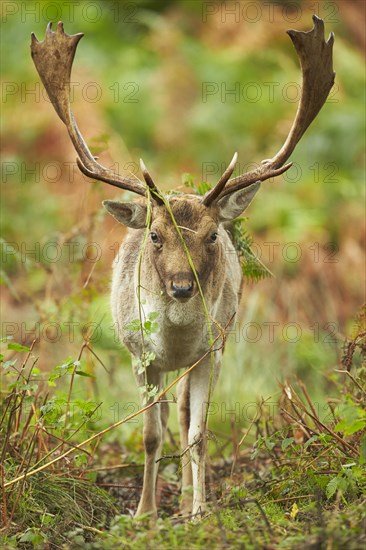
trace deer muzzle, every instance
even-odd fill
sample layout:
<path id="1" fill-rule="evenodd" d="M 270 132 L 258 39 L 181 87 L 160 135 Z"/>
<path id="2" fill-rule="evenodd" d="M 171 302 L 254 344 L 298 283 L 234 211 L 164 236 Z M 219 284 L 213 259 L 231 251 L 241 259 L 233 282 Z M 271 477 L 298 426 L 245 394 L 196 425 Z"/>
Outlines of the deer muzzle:
<path id="1" fill-rule="evenodd" d="M 196 285 L 192 274 L 186 273 L 179 273 L 173 277 L 171 284 L 171 296 L 175 299 L 182 302 L 188 301 L 194 294 L 194 290 Z"/>

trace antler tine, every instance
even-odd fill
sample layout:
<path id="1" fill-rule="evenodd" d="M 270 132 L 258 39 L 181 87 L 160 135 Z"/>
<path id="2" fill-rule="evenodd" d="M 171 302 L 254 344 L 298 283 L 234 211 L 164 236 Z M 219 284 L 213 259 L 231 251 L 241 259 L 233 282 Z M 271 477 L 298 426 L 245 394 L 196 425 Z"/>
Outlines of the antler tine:
<path id="1" fill-rule="evenodd" d="M 237 161 L 238 156 L 236 151 L 229 165 L 221 177 L 218 183 L 206 194 L 202 200 L 202 203 L 206 206 L 208 206 L 214 202 L 220 195 L 233 172 L 235 168 Z"/>
<path id="2" fill-rule="evenodd" d="M 145 181 L 151 192 L 153 197 L 158 204 L 164 204 L 163 200 L 162 200 L 160 191 L 159 190 L 155 184 L 153 180 L 142 159 L 140 159 L 140 167 Z"/>
<path id="3" fill-rule="evenodd" d="M 327 43 L 324 38 L 324 21 L 314 14 L 313 19 L 314 25 L 313 29 L 307 32 L 292 30 L 287 31 L 296 49 L 300 62 L 302 73 L 302 88 L 300 101 L 294 121 L 287 138 L 279 152 L 270 160 L 262 161 L 261 166 L 255 170 L 248 172 L 230 180 L 216 200 L 248 186 L 257 181 L 264 181 L 270 178 L 275 177 L 283 173 L 291 167 L 292 163 L 285 164 L 303 135 L 323 106 L 334 83 L 335 73 L 333 69 L 332 54 L 335 34 L 331 33 Z"/>
<path id="4" fill-rule="evenodd" d="M 97 162 L 91 153 L 78 128 L 70 108 L 70 78 L 73 60 L 79 40 L 83 37 L 83 33 L 69 35 L 64 32 L 63 23 L 59 21 L 55 32 L 52 31 L 52 22 L 47 25 L 45 40 L 39 42 L 33 32 L 31 36 L 31 52 L 34 63 L 51 101 L 58 115 L 65 125 L 78 156 L 77 163 L 81 171 L 89 177 L 94 179 L 103 181 L 119 188 L 145 196 L 145 188 L 135 179 L 122 177 L 111 170 L 104 167 Z"/>

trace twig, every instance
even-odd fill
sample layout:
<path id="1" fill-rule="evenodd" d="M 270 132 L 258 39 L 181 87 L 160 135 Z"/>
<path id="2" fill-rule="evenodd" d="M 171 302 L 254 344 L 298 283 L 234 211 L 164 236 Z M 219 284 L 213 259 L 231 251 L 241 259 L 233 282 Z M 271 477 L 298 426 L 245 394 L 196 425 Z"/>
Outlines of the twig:
<path id="1" fill-rule="evenodd" d="M 1 425 L 5 417 L 6 413 L 9 407 L 12 400 L 14 399 L 14 404 L 13 404 L 9 415 L 5 438 L 1 454 L 0 462 L 3 463 L 5 458 L 5 454 L 11 431 L 11 427 L 13 420 L 13 416 L 21 405 L 21 403 L 17 404 L 17 395 L 16 388 L 14 387 L 11 394 L 6 407 L 0 423 Z M 32 343 L 20 370 L 18 373 L 16 380 L 16 385 L 22 376 L 26 382 L 26 379 L 22 373 L 25 367 L 30 356 L 36 342 L 36 338 Z"/>
<path id="2" fill-rule="evenodd" d="M 314 494 L 311 494 L 307 495 L 302 495 L 286 497 L 272 500 L 267 501 L 265 504 L 266 505 L 270 503 L 280 502 L 284 502 L 286 501 L 299 499 L 308 498 L 314 498 L 315 496 Z"/>
<path id="3" fill-rule="evenodd" d="M 154 462 L 159 463 L 161 460 L 166 459 L 180 459 L 194 446 L 200 443 L 202 443 L 202 439 L 198 439 L 200 440 L 195 441 L 184 449 L 180 454 L 164 455 L 159 458 Z"/>
<path id="4" fill-rule="evenodd" d="M 41 430 L 47 434 L 49 436 L 61 442 L 61 445 L 58 447 L 64 446 L 65 444 L 71 447 L 75 448 L 75 445 L 71 442 L 67 441 L 67 439 L 61 438 L 50 432 L 42 425 L 40 425 Z M 86 453 L 87 455 L 91 455 L 90 454 L 87 450 L 83 449 L 82 448 L 82 452 Z M 51 451 L 54 452 L 54 449 Z"/>
<path id="5" fill-rule="evenodd" d="M 357 456 L 358 456 L 358 452 L 346 441 L 339 436 L 320 421 L 318 420 L 319 425 L 325 430 L 334 438 L 340 443 L 344 446 L 345 446 L 350 450 Z M 310 412 L 305 409 L 304 408 L 304 412 L 314 420 L 313 416 Z"/>
<path id="6" fill-rule="evenodd" d="M 137 485 L 133 485 L 114 483 L 110 483 L 96 482 L 96 485 L 99 487 L 119 488 L 134 489 L 139 490 L 141 486 Z"/>
<path id="7" fill-rule="evenodd" d="M 27 392 L 29 396 L 32 393 L 28 390 L 22 390 L 19 396 L 20 401 L 19 402 L 18 412 L 17 417 L 15 421 L 15 425 L 14 429 L 15 433 L 17 433 L 19 429 L 22 413 L 23 405 L 23 401 L 25 397 L 25 396 Z M 34 361 L 30 368 L 29 372 L 25 380 L 25 381 L 28 386 L 32 373 L 34 367 L 38 361 L 38 356 Z M 26 361 L 25 363 L 24 361 L 22 368 L 22 371 L 25 366 Z M 28 354 L 27 358 L 30 356 L 31 350 L 30 350 Z"/>
<path id="8" fill-rule="evenodd" d="M 319 419 L 312 402 L 309 395 L 308 394 L 305 384 L 302 381 L 298 380 L 298 384 L 302 391 L 308 403 L 315 418 L 315 422 L 318 428 L 320 427 L 319 423 Z"/>
<path id="9" fill-rule="evenodd" d="M 242 437 L 237 446 L 235 450 L 230 476 L 231 478 L 233 475 L 236 464 L 239 454 L 240 447 L 246 438 L 255 422 L 256 418 L 253 418 L 249 426 Z"/>
<path id="10" fill-rule="evenodd" d="M 325 455 L 331 448 L 331 446 L 327 446 L 320 454 L 317 454 L 317 456 L 305 465 L 307 469 L 315 462 L 321 457 Z"/>
<path id="11" fill-rule="evenodd" d="M 145 465 L 141 464 L 137 464 L 131 463 L 132 464 L 125 463 L 127 464 L 120 464 L 112 466 L 108 466 L 93 468 L 83 470 L 86 472 L 92 472 L 105 471 L 123 468 L 136 467 L 142 467 Z"/>
<path id="12" fill-rule="evenodd" d="M 365 390 L 357 381 L 351 374 L 348 370 L 337 369 L 333 369 L 336 371 L 334 372 L 342 373 L 346 374 L 355 384 L 361 391 L 364 394 L 366 394 L 366 392 Z"/>
<path id="13" fill-rule="evenodd" d="M 6 527 L 8 523 L 7 510 L 7 502 L 5 489 L 4 485 L 5 471 L 3 464 L 0 464 L 1 478 L 1 484 L 3 503 L 3 527 Z"/>
<path id="14" fill-rule="evenodd" d="M 303 432 L 306 436 L 308 438 L 310 438 L 310 434 L 308 430 L 305 427 L 301 418 L 299 420 L 288 411 L 286 409 L 280 408 L 281 412 L 286 415 L 297 424 L 299 425 L 299 427 Z M 318 435 L 313 429 L 310 429 L 312 433 Z"/>
<path id="15" fill-rule="evenodd" d="M 104 532 L 96 528 L 90 526 L 86 526 L 80 523 L 75 522 L 75 526 L 76 525 L 84 530 L 86 530 L 96 534 L 102 535 Z"/>
<path id="16" fill-rule="evenodd" d="M 77 367 L 78 366 L 74 365 L 71 376 L 69 387 L 68 396 L 66 404 L 65 413 L 65 418 L 64 429 L 65 431 L 66 427 L 68 419 L 68 414 L 71 397 L 71 395 L 75 374 Z M 88 342 L 84 341 L 80 349 L 77 360 L 79 362 L 81 359 L 84 350 L 87 346 L 87 343 Z"/>
<path id="17" fill-rule="evenodd" d="M 261 505 L 257 499 L 239 499 L 239 506 L 252 503 L 256 505 L 259 510 L 268 530 L 271 534 L 273 534 L 273 530 L 272 529 L 269 521 Z"/>
<path id="18" fill-rule="evenodd" d="M 366 331 L 364 331 L 357 335 L 348 345 L 348 349 L 344 358 L 342 362 L 346 367 L 347 371 L 351 369 L 352 363 L 352 359 L 359 340 L 362 340 L 366 335 Z"/>
<path id="19" fill-rule="evenodd" d="M 99 357 L 90 346 L 88 342 L 86 345 L 86 347 L 93 355 L 101 365 L 108 374 L 110 374 L 110 372 Z"/>
<path id="20" fill-rule="evenodd" d="M 12 521 L 12 519 L 15 513 L 20 497 L 22 493 L 25 481 L 26 475 L 30 466 L 30 463 L 34 449 L 34 447 L 38 430 L 38 426 L 36 426 L 36 428 L 33 434 L 26 453 L 24 460 L 29 452 L 29 456 L 27 464 L 25 468 L 25 471 L 23 476 L 21 476 L 22 481 L 11 512 L 10 516 L 9 521 Z M 7 484 L 4 484 L 4 489 L 6 485 Z"/>

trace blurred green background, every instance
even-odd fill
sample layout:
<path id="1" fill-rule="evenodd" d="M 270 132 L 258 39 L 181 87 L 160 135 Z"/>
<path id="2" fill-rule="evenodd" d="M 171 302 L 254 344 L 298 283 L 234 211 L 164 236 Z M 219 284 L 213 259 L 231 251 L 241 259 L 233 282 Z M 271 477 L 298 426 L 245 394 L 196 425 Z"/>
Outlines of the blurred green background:
<path id="1" fill-rule="evenodd" d="M 355 2 L 203 2 L 199 1 L 1 2 L 3 28 L 2 39 L 2 333 L 29 345 L 36 334 L 40 367 L 46 372 L 68 357 L 76 358 L 85 334 L 94 329 L 92 348 L 108 369 L 109 375 L 91 352 L 85 358 L 86 368 L 97 377 L 80 381 L 77 392 L 103 402 L 100 421 L 103 426 L 126 415 L 138 402 L 138 393 L 129 366 L 129 357 L 114 337 L 109 309 L 109 289 L 112 259 L 125 232 L 101 208 L 101 200 L 120 196 L 116 190 L 99 182 L 88 182 L 75 167 L 75 155 L 66 131 L 48 101 L 30 57 L 30 32 L 43 39 L 47 22 L 63 20 L 66 33 L 85 32 L 76 55 L 72 77 L 74 95 L 72 107 L 80 129 L 102 164 L 118 167 L 121 174 L 136 170 L 141 156 L 161 188 L 183 190 L 184 174 L 192 174 L 194 181 L 216 182 L 235 151 L 239 152 L 238 174 L 249 166 L 275 154 L 284 141 L 296 111 L 300 79 L 299 65 L 286 29 L 310 30 L 313 10 L 325 19 L 326 35 L 335 32 L 334 63 L 337 81 L 328 101 L 292 156 L 294 168 L 274 182 L 265 182 L 248 212 L 248 230 L 253 236 L 256 252 L 275 277 L 245 286 L 240 314 L 226 353 L 220 382 L 215 393 L 211 424 L 219 430 L 227 428 L 230 417 L 242 427 L 249 423 L 257 399 L 262 396 L 275 406 L 280 381 L 302 377 L 321 411 L 332 391 L 329 375 L 338 366 L 344 336 L 352 331 L 352 319 L 364 300 L 365 255 L 364 250 L 365 193 L 364 170 L 365 75 L 362 43 L 363 21 Z"/>

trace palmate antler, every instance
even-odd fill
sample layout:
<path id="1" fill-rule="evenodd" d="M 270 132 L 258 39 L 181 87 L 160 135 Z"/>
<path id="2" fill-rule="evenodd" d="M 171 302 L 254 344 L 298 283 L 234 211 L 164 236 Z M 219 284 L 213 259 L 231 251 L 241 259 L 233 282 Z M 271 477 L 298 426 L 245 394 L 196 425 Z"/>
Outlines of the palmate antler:
<path id="1" fill-rule="evenodd" d="M 58 115 L 65 125 L 78 156 L 77 163 L 81 171 L 90 178 L 103 181 L 119 188 L 145 196 L 147 191 L 137 178 L 131 178 L 121 177 L 113 171 L 104 167 L 98 163 L 91 153 L 78 128 L 70 108 L 70 79 L 73 60 L 79 40 L 83 37 L 83 33 L 68 35 L 64 31 L 62 22 L 59 22 L 55 32 L 52 31 L 52 23 L 48 24 L 44 41 L 39 42 L 32 32 L 31 50 L 32 58 L 50 99 Z M 163 203 L 159 191 L 142 161 L 141 166 L 146 185 L 150 188 L 152 198 L 159 204 Z"/>
<path id="2" fill-rule="evenodd" d="M 224 174 L 229 174 L 225 182 L 223 176 L 217 185 L 207 193 L 203 199 L 203 203 L 207 206 L 214 203 L 224 196 L 244 188 L 258 181 L 263 181 L 281 174 L 290 168 L 293 163 L 285 164 L 306 130 L 322 108 L 334 83 L 335 74 L 333 70 L 332 57 L 332 52 L 335 34 L 331 33 L 327 43 L 324 39 L 324 24 L 323 20 L 313 15 L 314 26 L 311 31 L 306 32 L 291 30 L 287 31 L 295 47 L 300 60 L 303 81 L 302 86 L 301 97 L 296 116 L 288 136 L 282 148 L 271 160 L 262 161 L 261 167 L 229 180 L 231 174 L 234 168 L 230 172 L 229 167 Z M 229 166 L 232 167 L 233 160 Z"/>

